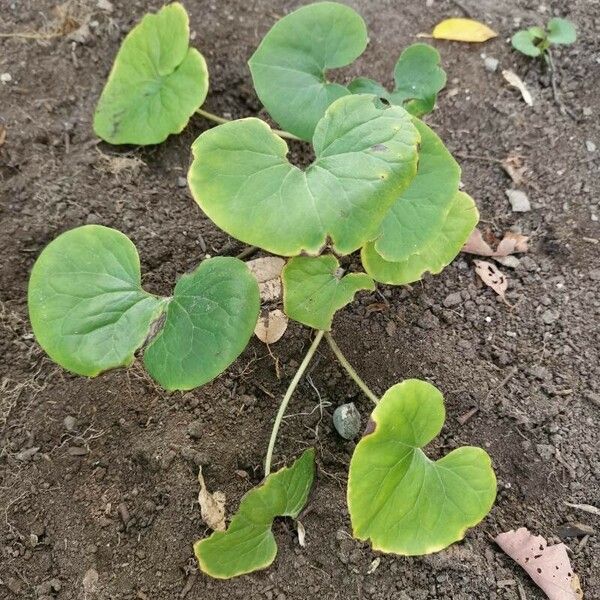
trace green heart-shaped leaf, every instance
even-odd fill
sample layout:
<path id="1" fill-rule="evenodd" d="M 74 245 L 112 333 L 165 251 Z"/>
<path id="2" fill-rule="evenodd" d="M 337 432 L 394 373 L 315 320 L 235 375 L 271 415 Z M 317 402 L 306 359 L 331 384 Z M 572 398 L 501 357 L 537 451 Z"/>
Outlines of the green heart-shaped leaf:
<path id="1" fill-rule="evenodd" d="M 169 134 L 181 132 L 191 116 L 203 103 L 208 90 L 208 72 L 204 58 L 195 48 L 189 48 L 189 22 L 187 13 L 181 4 L 173 3 L 164 7 L 156 14 L 148 14 L 141 21 L 125 38 L 118 53 L 94 115 L 94 131 L 101 138 L 113 144 L 155 144 L 164 141 Z"/>
<path id="2" fill-rule="evenodd" d="M 282 278 L 284 293 L 284 310 L 289 317 L 310 327 L 320 330 L 330 330 L 333 317 L 336 311 L 352 301 L 356 292 L 360 290 L 373 290 L 375 286 L 373 280 L 364 273 L 353 273 L 343 276 L 339 271 L 339 264 L 336 258 L 330 254 L 318 257 L 294 257 L 287 263 L 282 272 Z"/>
<path id="3" fill-rule="evenodd" d="M 202 262 L 193 273 L 184 276 L 178 281 L 166 311 L 166 320 L 162 329 L 148 346 L 144 355 L 144 362 L 147 370 L 162 387 L 168 390 L 187 390 L 203 385 L 217 376 L 241 354 L 253 333 L 258 317 L 260 306 L 258 284 L 244 263 L 235 258 L 217 257 Z"/>
<path id="4" fill-rule="evenodd" d="M 279 20 L 266 35 L 248 62 L 259 98 L 275 121 L 284 129 L 309 142 L 317 124 L 333 101 L 350 93 L 346 87 L 326 81 L 326 70 L 345 66 L 353 62 L 365 49 L 368 41 L 366 27 L 362 17 L 349 7 L 334 2 L 321 2 L 302 7 Z"/>
<path id="5" fill-rule="evenodd" d="M 238 509 L 226 532 L 216 531 L 208 538 L 196 542 L 194 549 L 201 570 L 212 577 L 226 579 L 265 568 L 273 562 L 277 553 L 277 546 L 271 528 L 275 516 L 285 516 L 296 518 L 306 503 L 314 477 L 314 449 L 308 449 L 290 467 L 282 469 L 268 476 L 261 485 L 249 491 L 242 500 Z"/>
<path id="6" fill-rule="evenodd" d="M 431 461 L 421 449 L 440 433 L 445 417 L 443 396 L 432 384 L 417 380 L 407 380 L 390 388 L 381 399 L 371 416 L 375 430 L 363 437 L 357 445 L 351 460 L 348 485 L 348 502 L 354 536 L 361 540 L 369 540 L 374 550 L 405 555 L 419 555 L 438 551 L 463 538 L 467 529 L 479 523 L 490 510 L 496 495 L 496 480 L 489 457 L 483 449 L 472 447 L 458 448 L 437 461 Z"/>
<path id="7" fill-rule="evenodd" d="M 373 94 L 393 104 L 404 107 L 413 116 L 420 117 L 432 111 L 435 105 L 438 93 L 446 85 L 446 74 L 440 65 L 440 54 L 434 47 L 422 43 L 418 43 L 410 46 L 403 51 L 396 64 L 394 73 L 395 87 L 392 93 L 376 81 L 363 77 L 356 78 L 347 87 L 352 93 Z"/>
<path id="8" fill-rule="evenodd" d="M 532 57 L 536 57 L 541 55 L 542 51 L 536 44 L 538 37 L 535 33 L 529 30 L 522 30 L 514 34 L 511 39 L 511 43 L 514 48 L 523 54 Z"/>
<path id="9" fill-rule="evenodd" d="M 547 22 L 548 38 L 547 38 L 549 42 L 555 44 L 571 44 L 575 42 L 577 37 L 575 27 L 573 23 L 565 19 L 559 18 L 552 18 Z"/>
<path id="10" fill-rule="evenodd" d="M 135 352 L 143 343 L 152 324 L 164 309 L 166 300 L 147 293 L 141 288 L 140 262 L 136 248 L 126 236 L 115 230 L 96 225 L 88 225 L 65 232 L 49 244 L 40 255 L 32 269 L 28 291 L 29 314 L 34 333 L 41 346 L 56 363 L 77 374 L 93 377 L 105 370 L 132 363 Z"/>
<path id="11" fill-rule="evenodd" d="M 437 236 L 453 201 L 460 182 L 460 168 L 437 135 L 419 119 L 412 119 L 421 137 L 419 153 L 419 162 L 416 176 L 405 191 L 400 194 L 383 221 L 379 237 L 375 240 L 375 247 L 378 253 L 389 261 L 403 261 L 424 247 Z"/>
<path id="12" fill-rule="evenodd" d="M 418 133 L 407 112 L 399 107 L 384 107 L 375 96 L 355 95 L 341 98 L 330 106 L 316 128 L 313 141 L 316 161 L 304 171 L 289 163 L 286 157 L 289 148 L 262 120 L 248 118 L 218 126 L 200 135 L 192 146 L 194 159 L 188 175 L 192 195 L 203 210 L 218 226 L 237 239 L 279 255 L 292 256 L 302 253 L 318 254 L 330 237 L 337 254 L 349 254 L 376 236 L 383 218 L 395 200 L 409 184 L 416 172 Z"/>
<path id="13" fill-rule="evenodd" d="M 138 252 L 132 242 L 121 232 L 97 225 L 87 225 L 69 231 L 59 236 L 46 247 L 34 265 L 29 282 L 28 301 L 31 323 L 38 342 L 55 362 L 74 373 L 93 377 L 106 370 L 131 364 L 136 350 L 141 347 L 166 307 L 166 320 L 162 329 L 146 349 L 145 362 L 151 375 L 166 389 L 189 389 L 211 380 L 237 358 L 249 340 L 257 320 L 259 309 L 258 284 L 242 261 L 232 258 L 215 258 L 204 261 L 192 274 L 183 276 L 176 286 L 173 299 L 155 297 L 142 290 Z"/>
<path id="14" fill-rule="evenodd" d="M 432 111 L 438 94 L 446 84 L 446 73 L 440 66 L 441 57 L 438 51 L 428 44 L 418 43 L 410 46 L 403 51 L 396 64 L 394 72 L 395 89 L 390 98 L 391 102 L 404 106 L 411 115 L 419 117 Z"/>
<path id="15" fill-rule="evenodd" d="M 478 212 L 472 199 L 465 193 L 457 192 L 444 221 L 439 230 L 437 235 L 433 237 L 415 253 L 402 261 L 394 262 L 387 261 L 377 252 L 375 244 L 369 243 L 362 248 L 361 255 L 362 263 L 369 276 L 378 282 L 394 285 L 402 285 L 420 280 L 425 272 L 436 274 L 440 273 L 457 255 L 473 230 L 478 221 Z"/>

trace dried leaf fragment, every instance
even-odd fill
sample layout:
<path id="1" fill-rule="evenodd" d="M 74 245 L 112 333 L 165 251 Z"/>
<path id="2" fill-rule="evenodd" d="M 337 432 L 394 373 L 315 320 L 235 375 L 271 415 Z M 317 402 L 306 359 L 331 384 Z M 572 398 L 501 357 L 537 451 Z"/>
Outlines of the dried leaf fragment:
<path id="1" fill-rule="evenodd" d="M 267 344 L 272 344 L 276 342 L 282 337 L 286 330 L 288 325 L 288 318 L 280 309 L 275 309 L 260 315 L 254 331 L 255 335 L 263 342 Z"/>
<path id="2" fill-rule="evenodd" d="M 247 262 L 246 264 L 259 283 L 260 297 L 263 302 L 276 301 L 281 297 L 281 273 L 286 261 L 279 257 L 270 256 L 258 258 Z"/>
<path id="3" fill-rule="evenodd" d="M 474 261 L 475 271 L 484 283 L 486 285 L 492 289 L 503 299 L 505 299 L 505 295 L 508 285 L 508 281 L 506 277 L 494 264 L 487 261 L 477 260 Z"/>
<path id="4" fill-rule="evenodd" d="M 511 70 L 503 70 L 502 74 L 506 81 L 513 87 L 517 88 L 520 92 L 525 103 L 529 106 L 533 106 L 533 99 L 531 94 L 520 77 L 515 73 Z"/>
<path id="5" fill-rule="evenodd" d="M 475 229 L 463 247 L 462 252 L 483 256 L 497 258 L 503 258 L 516 253 L 523 253 L 528 252 L 528 236 L 508 230 L 494 251 L 488 243 L 480 230 Z"/>
<path id="6" fill-rule="evenodd" d="M 207 526 L 216 531 L 223 531 L 226 529 L 225 518 L 225 503 L 226 499 L 224 493 L 220 491 L 216 491 L 213 493 L 208 492 L 204 480 L 202 472 L 202 467 L 199 467 L 198 480 L 200 487 L 198 498 L 201 510 L 201 515 L 203 520 Z"/>
<path id="7" fill-rule="evenodd" d="M 537 585 L 543 590 L 550 600 L 583 600 L 583 593 L 581 589 L 578 576 L 573 572 L 565 545 L 561 543 L 548 546 L 546 540 L 541 536 L 535 536 L 524 527 L 500 534 L 494 539 L 502 550 L 523 568 Z"/>
<path id="8" fill-rule="evenodd" d="M 481 43 L 497 36 L 497 33 L 486 25 L 475 20 L 464 18 L 449 18 L 436 25 L 432 33 L 432 38 L 456 41 Z"/>

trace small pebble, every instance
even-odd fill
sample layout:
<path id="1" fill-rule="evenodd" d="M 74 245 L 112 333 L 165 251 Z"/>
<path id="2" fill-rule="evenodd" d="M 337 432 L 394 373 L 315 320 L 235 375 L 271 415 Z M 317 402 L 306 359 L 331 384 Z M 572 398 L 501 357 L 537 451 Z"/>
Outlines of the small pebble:
<path id="1" fill-rule="evenodd" d="M 74 416 L 70 416 L 70 415 L 65 417 L 63 422 L 64 426 L 67 431 L 73 431 L 76 429 L 77 425 L 77 421 Z"/>
<path id="2" fill-rule="evenodd" d="M 505 191 L 511 205 L 513 212 L 529 212 L 531 209 L 530 201 L 526 193 L 521 190 L 509 189 Z"/>
<path id="3" fill-rule="evenodd" d="M 342 438 L 349 440 L 354 439 L 359 433 L 361 429 L 361 417 L 353 402 L 341 405 L 336 408 L 333 414 L 333 423 L 336 430 Z"/>
<path id="4" fill-rule="evenodd" d="M 0 74 L 0 82 L 4 84 L 8 83 L 8 82 L 12 81 L 12 76 L 7 72 Z"/>
<path id="5" fill-rule="evenodd" d="M 595 143 L 594 142 L 590 140 L 586 140 L 585 144 L 586 146 L 587 151 L 591 153 L 591 152 L 595 152 L 597 148 Z"/>
<path id="6" fill-rule="evenodd" d="M 462 297 L 460 292 L 457 292 L 450 294 L 444 299 L 443 303 L 444 307 L 448 308 L 456 306 L 462 303 Z"/>
<path id="7" fill-rule="evenodd" d="M 187 435 L 193 439 L 200 439 L 202 436 L 204 428 L 202 422 L 199 420 L 195 420 L 190 423 L 187 428 Z"/>
<path id="8" fill-rule="evenodd" d="M 181 188 L 185 188 L 187 185 L 187 181 L 185 177 L 179 176 L 177 179 L 177 186 Z"/>
<path id="9" fill-rule="evenodd" d="M 495 58 L 491 57 L 487 57 L 484 59 L 484 63 L 485 69 L 489 72 L 496 72 L 497 69 L 499 65 L 499 60 Z"/>
<path id="10" fill-rule="evenodd" d="M 544 323 L 548 325 L 552 324 L 559 319 L 560 315 L 559 314 L 556 310 L 548 309 L 542 315 L 542 319 Z"/>

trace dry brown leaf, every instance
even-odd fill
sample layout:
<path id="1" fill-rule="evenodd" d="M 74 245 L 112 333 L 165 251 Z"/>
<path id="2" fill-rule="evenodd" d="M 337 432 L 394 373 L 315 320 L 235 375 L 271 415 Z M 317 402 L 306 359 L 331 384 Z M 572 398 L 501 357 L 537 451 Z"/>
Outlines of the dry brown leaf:
<path id="1" fill-rule="evenodd" d="M 6 140 L 6 128 L 1 125 L 0 126 L 0 146 L 2 146 Z"/>
<path id="2" fill-rule="evenodd" d="M 529 91 L 519 76 L 511 70 L 503 70 L 502 74 L 506 81 L 512 86 L 518 89 L 520 92 L 524 101 L 525 101 L 528 106 L 533 106 L 533 99 Z"/>
<path id="3" fill-rule="evenodd" d="M 494 290 L 502 299 L 505 299 L 505 295 L 508 285 L 508 281 L 506 277 L 494 264 L 487 261 L 475 260 L 473 262 L 475 266 L 475 270 L 477 274 L 487 286 Z"/>
<path id="4" fill-rule="evenodd" d="M 265 314 L 261 314 L 256 325 L 254 332 L 257 337 L 263 342 L 267 344 L 272 344 L 276 342 L 282 337 L 286 330 L 288 325 L 288 318 L 280 309 L 274 309 L 276 310 L 269 311 Z"/>
<path id="5" fill-rule="evenodd" d="M 483 237 L 482 231 L 475 229 L 463 247 L 462 252 L 483 256 L 497 258 L 502 258 L 512 254 L 528 252 L 528 237 L 521 234 L 510 231 L 506 232 L 503 238 L 494 250 Z"/>
<path id="6" fill-rule="evenodd" d="M 302 523 L 298 520 L 296 522 L 298 538 L 298 542 L 301 547 L 306 547 L 306 532 L 304 527 Z"/>
<path id="7" fill-rule="evenodd" d="M 279 257 L 262 257 L 246 262 L 246 264 L 259 283 L 260 296 L 263 302 L 276 301 L 281 297 L 281 273 L 286 261 Z"/>
<path id="8" fill-rule="evenodd" d="M 497 535 L 495 540 L 502 550 L 523 568 L 537 585 L 544 591 L 550 600 L 583 600 L 583 595 L 577 574 L 573 573 L 566 547 L 563 543 L 548 546 L 546 540 L 541 536 L 535 536 L 524 527 Z"/>
<path id="9" fill-rule="evenodd" d="M 500 164 L 505 171 L 516 185 L 519 186 L 523 184 L 525 180 L 525 176 L 524 175 L 526 168 L 523 162 L 523 157 L 515 154 L 516 155 L 510 155 L 503 159 Z"/>
<path id="10" fill-rule="evenodd" d="M 225 503 L 226 499 L 224 493 L 220 491 L 216 491 L 212 494 L 207 490 L 202 473 L 202 467 L 199 467 L 198 480 L 200 487 L 198 498 L 201 510 L 201 515 L 203 520 L 207 526 L 216 531 L 223 531 L 226 529 L 225 518 Z"/>

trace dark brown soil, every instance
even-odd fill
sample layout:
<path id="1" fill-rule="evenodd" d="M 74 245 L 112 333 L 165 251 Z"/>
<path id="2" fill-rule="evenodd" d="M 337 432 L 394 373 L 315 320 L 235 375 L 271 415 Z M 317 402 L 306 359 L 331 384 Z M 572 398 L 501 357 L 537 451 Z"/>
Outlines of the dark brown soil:
<path id="1" fill-rule="evenodd" d="M 34 342 L 27 319 L 26 289 L 29 270 L 41 249 L 63 230 L 86 223 L 101 223 L 125 231 L 139 247 L 147 287 L 168 294 L 177 276 L 193 268 L 207 254 L 234 254 L 242 248 L 203 217 L 180 181 L 190 161 L 189 145 L 210 124 L 196 117 L 182 134 L 157 147 L 124 150 L 97 143 L 90 126 L 94 106 L 122 36 L 146 10 L 159 8 L 160 2 L 114 0 L 111 14 L 90 0 L 75 7 L 92 15 L 88 40 L 0 38 L 0 71 L 13 79 L 0 85 L 0 124 L 6 131 L 0 161 L 0 598 L 84 599 L 83 576 L 91 567 L 99 573 L 98 590 L 89 599 L 265 598 L 269 599 L 350 598 L 410 600 L 544 598 L 527 577 L 491 540 L 498 532 L 522 526 L 557 542 L 563 523 L 577 521 L 600 529 L 599 517 L 567 507 L 565 501 L 599 506 L 600 326 L 599 161 L 600 133 L 599 4 L 590 0 L 353 1 L 368 23 L 372 41 L 365 55 L 342 75 L 364 74 L 389 82 L 399 50 L 444 17 L 464 15 L 460 5 L 501 33 L 484 46 L 437 42 L 450 80 L 429 120 L 462 162 L 464 185 L 480 206 L 483 225 L 498 236 L 513 225 L 532 237 L 531 250 L 516 269 L 502 268 L 510 279 L 507 307 L 475 278 L 469 255 L 460 257 L 441 275 L 405 289 L 380 287 L 380 293 L 364 293 L 335 319 L 334 336 L 375 392 L 409 376 L 429 379 L 446 393 L 448 420 L 431 452 L 435 457 L 461 444 L 483 445 L 493 458 L 499 481 L 499 498 L 490 516 L 460 543 L 440 553 L 420 558 L 383 557 L 376 571 L 367 574 L 376 556 L 367 545 L 350 540 L 344 483 L 353 444 L 342 441 L 331 428 L 331 413 L 337 404 L 354 399 L 366 421 L 370 407 L 324 345 L 293 400 L 276 449 L 275 464 L 283 466 L 311 444 L 318 448 L 318 476 L 305 524 L 308 545 L 301 549 L 291 522 L 279 522 L 275 528 L 280 553 L 271 569 L 228 582 L 210 580 L 196 571 L 191 544 L 206 533 L 195 501 L 197 464 L 201 463 L 210 488 L 226 491 L 230 514 L 244 492 L 260 480 L 262 462 L 277 404 L 308 343 L 310 332 L 295 324 L 270 351 L 255 339 L 239 360 L 213 384 L 189 393 L 168 395 L 155 387 L 139 366 L 89 380 L 71 376 L 52 364 Z M 303 2 L 279 0 L 185 0 L 196 36 L 194 43 L 208 59 L 212 88 L 205 108 L 232 117 L 255 115 L 260 109 L 245 62 L 274 20 Z M 544 66 L 514 54 L 506 41 L 518 23 L 542 23 L 551 13 L 570 17 L 579 27 L 578 44 L 555 53 L 563 99 L 579 120 L 560 114 Z M 38 31 L 52 19 L 53 0 L 1 0 L 0 27 L 3 32 Z M 597 535 L 565 539 L 588 599 L 600 598 L 600 540 Z M 522 188 L 533 201 L 531 213 L 512 213 L 504 191 L 514 186 L 498 162 L 510 154 L 521 154 L 527 167 Z M 531 109 L 502 81 L 501 68 L 512 68 L 524 78 L 536 101 Z M 486 72 L 481 52 L 501 60 L 498 73 Z M 475 406 L 480 409 L 462 426 L 457 419 Z M 192 421 L 198 438 L 187 435 Z"/>

